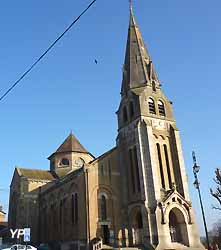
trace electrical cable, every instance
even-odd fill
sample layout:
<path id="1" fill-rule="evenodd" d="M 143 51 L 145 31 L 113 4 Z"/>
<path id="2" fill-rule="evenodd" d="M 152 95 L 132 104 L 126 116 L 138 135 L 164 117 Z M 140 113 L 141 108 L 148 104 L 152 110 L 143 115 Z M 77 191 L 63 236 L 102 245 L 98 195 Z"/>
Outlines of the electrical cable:
<path id="1" fill-rule="evenodd" d="M 65 30 L 48 48 L 45 51 L 28 69 L 28 70 L 25 71 L 17 81 L 15 81 L 15 83 L 0 97 L 0 101 L 2 101 L 9 93 L 10 92 L 14 89 L 23 78 L 35 67 L 45 56 L 55 45 L 72 27 L 89 9 L 97 0 L 93 0 L 81 13 Z"/>

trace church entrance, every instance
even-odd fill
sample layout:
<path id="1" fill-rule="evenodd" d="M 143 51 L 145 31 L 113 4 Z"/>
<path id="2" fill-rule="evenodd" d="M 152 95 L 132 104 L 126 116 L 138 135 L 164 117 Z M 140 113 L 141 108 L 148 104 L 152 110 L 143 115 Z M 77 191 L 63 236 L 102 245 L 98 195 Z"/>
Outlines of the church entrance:
<path id="1" fill-rule="evenodd" d="M 103 240 L 103 244 L 109 244 L 110 233 L 109 230 L 108 225 L 102 225 L 102 230 L 103 238 L 102 236 Z"/>
<path id="2" fill-rule="evenodd" d="M 169 214 L 169 228 L 170 232 L 171 242 L 177 242 L 183 244 L 188 244 L 188 237 L 187 232 L 186 225 L 184 217 L 182 213 L 179 209 L 175 208 L 171 210 Z"/>
<path id="3" fill-rule="evenodd" d="M 174 242 L 180 242 L 180 243 L 182 242 L 181 231 L 180 226 L 177 220 L 177 218 L 174 212 L 172 211 L 171 210 L 169 217 L 169 223 L 170 231 L 171 241 Z"/>

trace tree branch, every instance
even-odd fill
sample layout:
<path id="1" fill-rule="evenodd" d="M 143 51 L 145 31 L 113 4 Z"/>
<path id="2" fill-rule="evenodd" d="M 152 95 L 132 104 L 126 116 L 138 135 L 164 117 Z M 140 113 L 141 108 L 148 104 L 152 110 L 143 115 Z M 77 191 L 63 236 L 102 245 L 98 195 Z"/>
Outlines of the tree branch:
<path id="1" fill-rule="evenodd" d="M 213 206 L 214 210 L 215 209 L 221 210 L 221 170 L 217 168 L 215 171 L 215 178 L 213 178 L 214 182 L 217 184 L 216 190 L 215 188 L 214 192 L 212 188 L 210 188 L 210 192 L 213 197 L 217 200 L 220 205 L 220 207 L 217 207 Z"/>

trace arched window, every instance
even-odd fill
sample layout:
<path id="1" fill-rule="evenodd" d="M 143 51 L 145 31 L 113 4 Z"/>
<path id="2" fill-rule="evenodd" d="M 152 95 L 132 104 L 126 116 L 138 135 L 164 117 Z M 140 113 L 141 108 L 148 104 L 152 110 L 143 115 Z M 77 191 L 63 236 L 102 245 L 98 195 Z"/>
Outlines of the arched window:
<path id="1" fill-rule="evenodd" d="M 130 110 L 129 108 L 130 112 L 130 118 L 133 118 L 134 114 L 134 106 L 132 101 L 131 101 L 129 106 Z"/>
<path id="2" fill-rule="evenodd" d="M 159 143 L 156 144 L 157 148 L 158 159 L 160 171 L 161 180 L 162 188 L 166 189 L 165 188 L 165 182 L 163 169 L 162 160 L 161 154 L 160 145 Z"/>
<path id="3" fill-rule="evenodd" d="M 75 193 L 73 194 L 72 195 L 72 223 L 75 224 L 78 222 L 78 195 L 79 194 Z"/>
<path id="4" fill-rule="evenodd" d="M 155 103 L 153 99 L 151 98 L 149 98 L 148 102 L 149 110 L 150 114 L 156 114 Z"/>
<path id="5" fill-rule="evenodd" d="M 123 109 L 123 121 L 125 122 L 129 121 L 128 120 L 127 110 L 125 106 Z"/>
<path id="6" fill-rule="evenodd" d="M 160 100 L 159 99 L 158 104 L 159 115 L 164 116 L 165 116 L 165 110 L 164 103 Z"/>
<path id="7" fill-rule="evenodd" d="M 172 190 L 172 180 L 171 176 L 170 167 L 169 161 L 168 152 L 166 144 L 163 145 L 164 149 L 164 152 L 166 163 L 168 177 L 169 185 L 169 186 Z"/>
<path id="8" fill-rule="evenodd" d="M 142 191 L 141 190 L 140 184 L 139 169 L 138 165 L 137 152 L 136 146 L 134 146 L 133 151 L 134 161 L 135 167 L 134 165 L 136 173 L 137 187 L 138 192 Z"/>
<path id="9" fill-rule="evenodd" d="M 130 167 L 131 178 L 132 186 L 133 193 L 135 193 L 135 176 L 133 162 L 133 153 L 132 149 L 129 149 L 129 153 Z"/>
<path id="10" fill-rule="evenodd" d="M 102 220 L 106 220 L 107 216 L 106 205 L 106 199 L 104 195 L 102 195 L 101 198 L 101 218 Z"/>

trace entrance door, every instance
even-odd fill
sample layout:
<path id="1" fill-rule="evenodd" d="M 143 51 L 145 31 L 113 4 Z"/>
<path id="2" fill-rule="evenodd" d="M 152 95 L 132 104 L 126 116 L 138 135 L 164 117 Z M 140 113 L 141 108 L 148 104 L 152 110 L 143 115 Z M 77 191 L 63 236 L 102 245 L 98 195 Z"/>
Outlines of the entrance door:
<path id="1" fill-rule="evenodd" d="M 105 244 L 109 244 L 109 239 L 110 235 L 108 226 L 107 225 L 103 225 L 102 227 L 103 235 L 103 243 Z"/>
<path id="2" fill-rule="evenodd" d="M 138 245 L 142 244 L 143 240 L 143 228 L 142 215 L 140 211 L 138 211 L 134 218 L 135 219 L 134 223 L 133 234 L 133 241 L 134 245 Z"/>
<path id="3" fill-rule="evenodd" d="M 182 243 L 182 238 L 180 225 L 177 219 L 176 215 L 172 210 L 169 215 L 169 225 L 171 238 L 171 242 L 177 242 Z"/>

